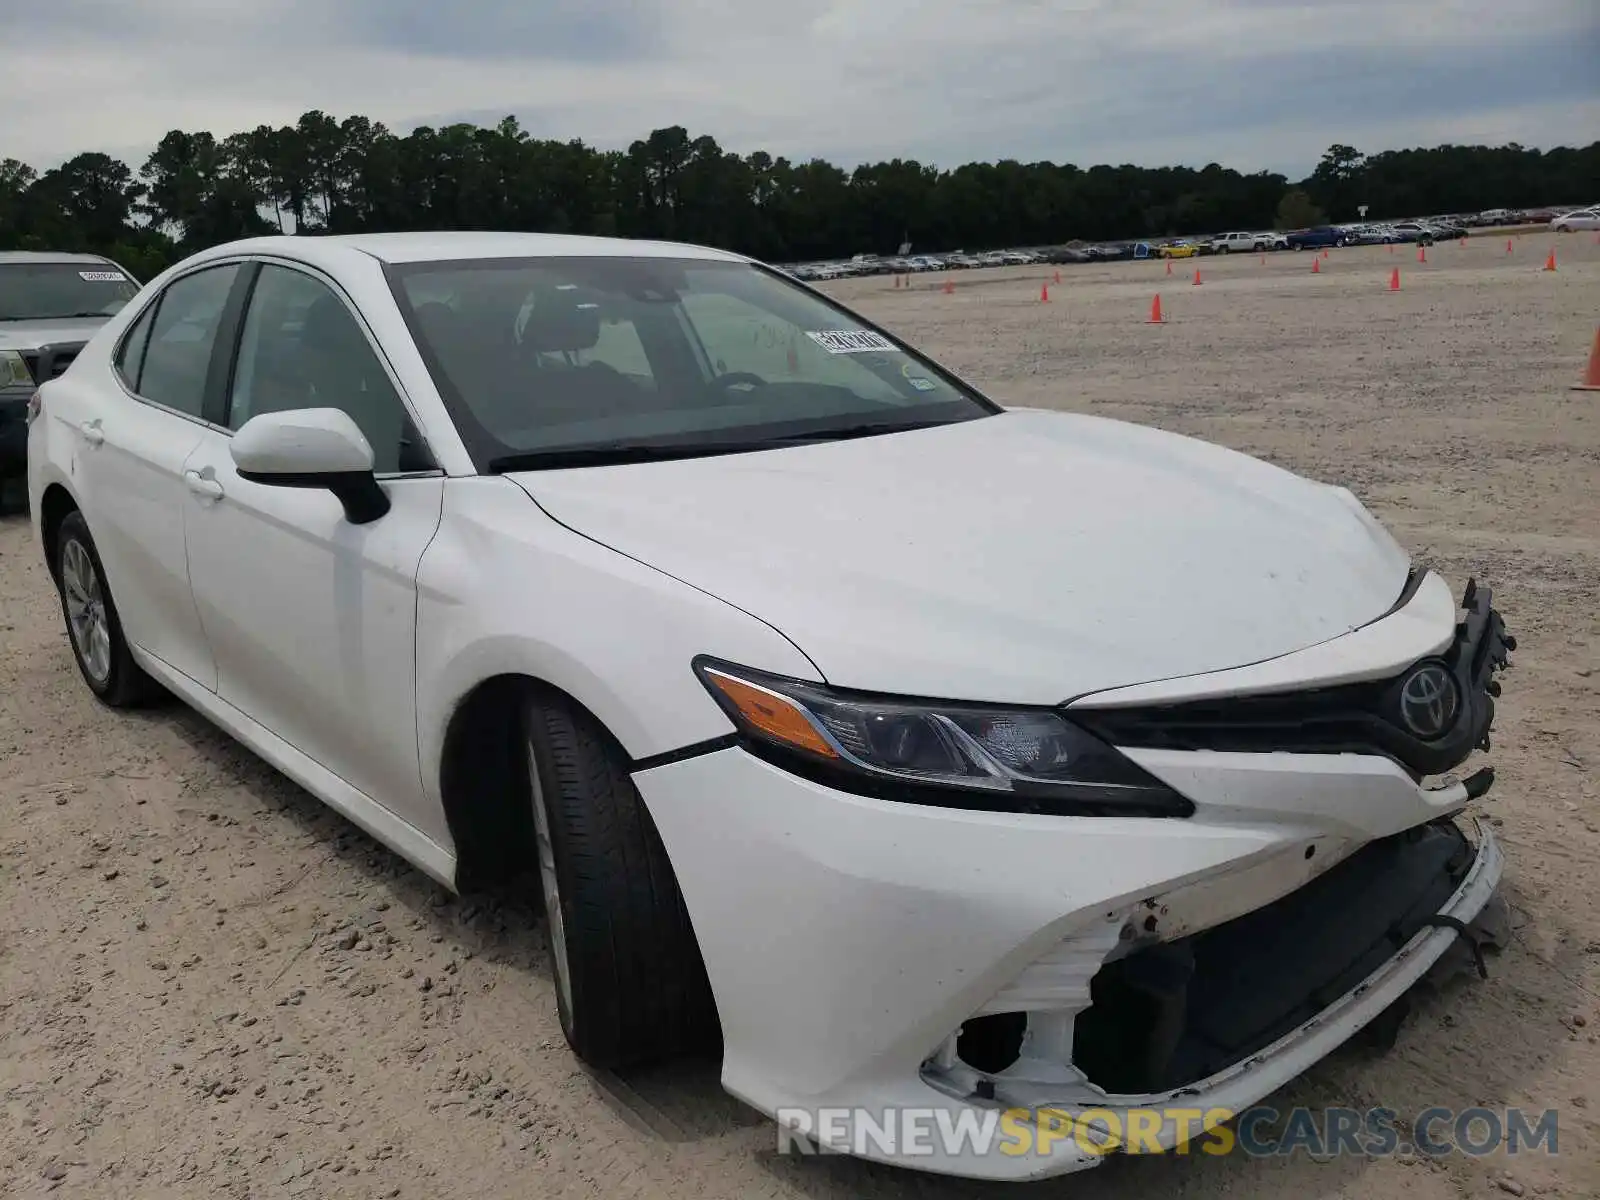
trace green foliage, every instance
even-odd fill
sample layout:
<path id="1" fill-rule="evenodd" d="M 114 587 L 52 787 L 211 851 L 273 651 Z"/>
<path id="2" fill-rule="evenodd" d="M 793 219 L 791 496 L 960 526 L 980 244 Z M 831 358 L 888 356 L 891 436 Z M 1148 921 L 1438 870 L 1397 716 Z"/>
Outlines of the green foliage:
<path id="1" fill-rule="evenodd" d="M 1313 201 L 1305 190 L 1297 188 L 1286 192 L 1279 203 L 1276 216 L 1275 227 L 1280 230 L 1295 230 L 1325 224 L 1327 220 L 1325 213 Z"/>
<path id="2" fill-rule="evenodd" d="M 1556 150 L 1449 146 L 1363 155 L 1352 146 L 1332 145 L 1309 178 L 1294 185 L 1277 173 L 1242 174 L 1214 163 L 1200 169 L 1017 162 L 971 163 L 947 171 L 911 159 L 865 164 L 849 172 L 821 160 L 794 162 L 759 151 L 741 157 L 679 126 L 658 129 L 623 151 L 602 151 L 578 141 L 535 139 L 510 116 L 494 126 L 420 127 L 401 138 L 367 117 L 336 118 L 313 110 L 288 127 L 262 126 L 225 137 L 176 130 L 168 133 L 138 171 L 103 154 L 84 153 L 41 175 L 15 159 L 0 159 L 0 248 L 121 249 L 141 277 L 203 246 L 254 234 L 436 229 L 508 229 L 674 239 L 720 246 L 779 263 L 893 250 L 906 237 L 919 249 L 984 248 L 1214 232 L 1353 219 L 1363 203 L 1372 219 L 1593 200 L 1600 195 L 1600 145 Z"/>

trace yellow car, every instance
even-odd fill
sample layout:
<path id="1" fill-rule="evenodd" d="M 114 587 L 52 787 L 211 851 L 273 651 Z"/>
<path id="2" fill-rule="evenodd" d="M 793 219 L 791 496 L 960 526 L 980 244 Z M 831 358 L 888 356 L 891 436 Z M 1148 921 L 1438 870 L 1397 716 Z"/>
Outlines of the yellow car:
<path id="1" fill-rule="evenodd" d="M 1186 258 L 1198 256 L 1201 252 L 1198 245 L 1184 241 L 1181 241 L 1158 247 L 1156 251 L 1158 257 L 1165 258 Z"/>

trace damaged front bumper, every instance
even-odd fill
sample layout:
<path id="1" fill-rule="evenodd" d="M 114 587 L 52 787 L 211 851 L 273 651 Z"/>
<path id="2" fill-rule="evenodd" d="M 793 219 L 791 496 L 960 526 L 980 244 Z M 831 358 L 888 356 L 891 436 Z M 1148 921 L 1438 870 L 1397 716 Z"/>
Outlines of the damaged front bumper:
<path id="1" fill-rule="evenodd" d="M 1502 875 L 1503 855 L 1490 828 L 1478 822 L 1475 847 L 1448 821 L 1371 846 L 1284 900 L 1190 939 L 1161 945 L 1162 959 L 1140 961 L 1146 950 L 1106 963 L 1085 980 L 1083 998 L 1093 1001 L 1076 1014 L 1028 1021 L 1011 1062 L 992 1072 L 973 1069 L 949 1045 L 923 1067 L 924 1080 L 963 1104 L 1049 1112 L 1066 1121 L 1097 1113 L 1108 1129 L 1129 1129 L 1132 1111 L 1145 1109 L 1144 1135 L 1167 1150 L 1198 1133 L 1183 1111 L 1236 1114 L 1298 1076 L 1386 1012 L 1464 935 L 1492 898 Z M 957 1173 L 1015 1179 L 1038 1178 L 1095 1165 L 1118 1146 L 1065 1137 L 1053 1140 L 1050 1151 L 1002 1160 L 998 1156 L 912 1165 Z M 991 1033 L 970 1055 L 994 1054 L 998 1037 Z M 1435 908 L 1429 898 L 1443 889 L 1445 897 Z"/>
<path id="2" fill-rule="evenodd" d="M 1501 852 L 1487 826 L 1469 842 L 1454 822 L 1487 779 L 1433 781 L 1441 755 L 1409 762 L 1379 743 L 1396 711 L 1381 709 L 1421 662 L 1437 662 L 1459 682 L 1449 770 L 1487 739 L 1497 672 L 1514 646 L 1484 590 L 1469 589 L 1464 618 L 1439 577 L 1428 574 L 1390 616 L 1339 640 L 1256 670 L 1306 681 L 1265 703 L 1225 708 L 1208 680 L 1170 681 L 1117 714 L 1122 752 L 1194 803 L 1190 819 L 1052 816 L 928 807 L 847 793 L 788 772 L 735 746 L 640 771 L 634 777 L 673 861 L 716 998 L 724 1038 L 723 1083 L 730 1092 L 781 1121 L 833 1109 L 878 1121 L 887 1110 L 933 1111 L 957 1125 L 1004 1110 L 1242 1109 L 1283 1085 L 1393 1007 L 1487 905 L 1502 872 Z M 847 1126 L 819 1139 L 832 1148 L 924 1170 L 981 1178 L 1028 1180 L 1080 1169 L 1104 1159 L 1069 1136 L 1031 1154 L 981 1153 L 964 1143 L 893 1153 Z M 1298 743 L 1261 744 L 1274 709 L 1302 705 L 1315 717 Z M 1155 1139 L 1172 1146 L 1183 1132 L 1174 1124 Z"/>

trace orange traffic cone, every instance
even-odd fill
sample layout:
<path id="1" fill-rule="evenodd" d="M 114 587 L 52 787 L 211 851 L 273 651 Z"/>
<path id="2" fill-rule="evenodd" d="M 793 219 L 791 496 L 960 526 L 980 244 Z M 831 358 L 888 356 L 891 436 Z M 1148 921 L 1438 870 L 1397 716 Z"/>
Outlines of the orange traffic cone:
<path id="1" fill-rule="evenodd" d="M 1266 262 L 1265 256 L 1263 253 L 1260 257 L 1260 264 L 1264 266 Z"/>
<path id="2" fill-rule="evenodd" d="M 1172 260 L 1167 258 L 1165 273 L 1170 277 L 1173 273 Z"/>
<path id="3" fill-rule="evenodd" d="M 1391 242 L 1387 244 L 1387 249 L 1388 253 L 1393 254 L 1395 251 L 1395 245 Z"/>
<path id="4" fill-rule="evenodd" d="M 899 290 L 902 286 L 901 276 L 897 275 L 894 278 L 894 287 Z"/>
<path id="5" fill-rule="evenodd" d="M 1597 328 L 1594 344 L 1587 366 L 1581 381 L 1573 386 L 1573 390 L 1600 392 L 1600 328 Z"/>
<path id="6" fill-rule="evenodd" d="M 1322 258 L 1325 259 L 1329 257 L 1329 250 L 1326 248 L 1324 248 L 1321 255 Z"/>
<path id="7" fill-rule="evenodd" d="M 955 286 L 953 280 L 946 280 L 943 289 L 944 294 L 954 294 L 955 290 Z"/>
<path id="8" fill-rule="evenodd" d="M 1506 254 L 1513 254 L 1513 240 L 1508 237 L 1506 244 Z"/>
<path id="9" fill-rule="evenodd" d="M 1557 270 L 1556 255 L 1554 248 L 1552 248 L 1549 253 L 1543 268 L 1544 271 L 1553 272 Z"/>
<path id="10" fill-rule="evenodd" d="M 1426 263 L 1426 247 L 1420 244 L 1418 245 L 1417 261 L 1420 263 Z"/>
<path id="11" fill-rule="evenodd" d="M 1049 295 L 1048 284 L 1042 284 L 1039 299 L 1041 303 L 1048 303 L 1050 299 Z"/>
<path id="12" fill-rule="evenodd" d="M 1392 272 L 1389 283 L 1389 291 L 1399 291 L 1401 288 L 1399 267 L 1395 267 Z"/>
<path id="13" fill-rule="evenodd" d="M 1197 268 L 1196 268 L 1193 279 L 1193 285 L 1198 286 L 1202 284 L 1201 271 Z"/>
<path id="14" fill-rule="evenodd" d="M 1463 236 L 1460 240 L 1460 244 L 1462 247 L 1466 247 L 1468 243 L 1467 237 Z"/>
<path id="15" fill-rule="evenodd" d="M 1151 310 L 1147 323 L 1165 323 L 1162 308 L 1161 299 L 1159 293 L 1155 295 L 1152 303 Z"/>
<path id="16" fill-rule="evenodd" d="M 1055 270 L 1053 274 L 1053 283 L 1059 286 L 1060 282 L 1060 275 L 1059 270 Z"/>
<path id="17" fill-rule="evenodd" d="M 1320 273 L 1320 258 L 1313 258 L 1312 273 Z"/>

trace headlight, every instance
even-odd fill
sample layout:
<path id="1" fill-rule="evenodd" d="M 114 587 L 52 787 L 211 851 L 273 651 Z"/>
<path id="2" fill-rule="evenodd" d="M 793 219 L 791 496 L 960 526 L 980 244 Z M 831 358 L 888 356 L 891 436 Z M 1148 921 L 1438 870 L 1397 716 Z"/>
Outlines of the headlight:
<path id="1" fill-rule="evenodd" d="M 31 387 L 34 383 L 33 377 L 25 361 L 19 352 L 10 350 L 0 350 L 0 387 L 24 386 Z"/>
<path id="2" fill-rule="evenodd" d="M 698 676 L 741 733 L 748 748 L 790 769 L 836 786 L 892 799 L 946 806 L 1073 815 L 1183 817 L 1194 812 L 1190 802 L 1111 747 L 1048 709 L 1009 709 L 997 706 L 949 704 L 846 692 L 700 658 L 694 664 Z"/>

